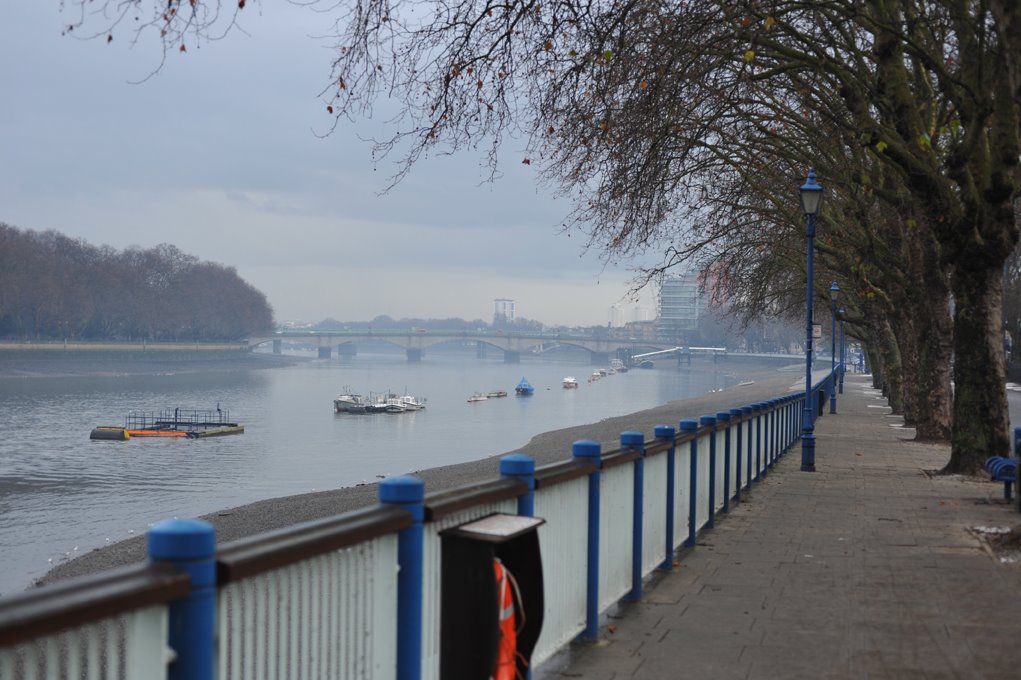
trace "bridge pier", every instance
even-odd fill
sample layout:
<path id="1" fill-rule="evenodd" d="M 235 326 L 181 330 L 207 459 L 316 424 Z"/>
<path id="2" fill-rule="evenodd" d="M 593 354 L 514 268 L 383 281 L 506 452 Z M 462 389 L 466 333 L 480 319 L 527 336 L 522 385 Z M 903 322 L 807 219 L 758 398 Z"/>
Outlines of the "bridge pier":
<path id="1" fill-rule="evenodd" d="M 329 346 L 322 347 L 322 346 L 318 348 L 318 357 L 321 359 L 327 359 L 331 358 L 332 352 L 332 348 Z"/>
<path id="2" fill-rule="evenodd" d="M 274 339 L 272 342 L 272 354 L 282 354 L 282 340 L 278 339 Z"/>
<path id="3" fill-rule="evenodd" d="M 486 344 L 480 341 L 476 341 L 476 359 L 482 359 L 486 358 L 487 354 L 486 349 Z"/>
<path id="4" fill-rule="evenodd" d="M 424 353 L 422 349 L 412 348 L 407 348 L 406 353 L 408 362 L 417 363 L 421 362 Z"/>
<path id="5" fill-rule="evenodd" d="M 595 365 L 602 366 L 608 365 L 611 355 L 609 352 L 591 352 L 591 365 Z"/>
<path id="6" fill-rule="evenodd" d="M 504 352 L 504 363 L 511 364 L 516 364 L 520 363 L 520 351 L 506 350 Z"/>
<path id="7" fill-rule="evenodd" d="M 353 343 L 345 343 L 337 345 L 338 357 L 352 357 L 357 355 L 357 346 Z"/>

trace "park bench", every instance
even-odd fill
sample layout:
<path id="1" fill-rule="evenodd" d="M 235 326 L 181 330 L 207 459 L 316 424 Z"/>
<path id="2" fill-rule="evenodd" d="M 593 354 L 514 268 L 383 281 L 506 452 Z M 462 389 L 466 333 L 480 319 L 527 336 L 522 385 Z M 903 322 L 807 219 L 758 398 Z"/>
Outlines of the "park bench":
<path id="1" fill-rule="evenodd" d="M 1004 484 L 1004 499 L 1010 501 L 1012 497 L 1012 487 L 1015 481 L 1017 472 L 1017 459 L 1012 457 L 998 456 L 991 456 L 986 461 L 984 465 L 985 470 L 989 473 L 993 481 L 1002 481 Z"/>

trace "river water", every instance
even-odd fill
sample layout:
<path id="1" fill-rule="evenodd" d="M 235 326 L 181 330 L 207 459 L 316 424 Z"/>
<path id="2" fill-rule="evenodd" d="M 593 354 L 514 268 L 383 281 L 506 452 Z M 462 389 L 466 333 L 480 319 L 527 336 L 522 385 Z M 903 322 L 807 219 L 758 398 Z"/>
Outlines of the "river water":
<path id="1" fill-rule="evenodd" d="M 0 594 L 21 591 L 56 564 L 106 544 L 144 533 L 151 523 L 171 517 L 200 515 L 268 498 L 343 487 L 427 468 L 477 459 L 521 447 L 536 434 L 637 411 L 733 385 L 743 379 L 735 367 L 703 361 L 681 369 L 666 361 L 662 368 L 631 371 L 588 382 L 594 367 L 583 361 L 526 359 L 519 365 L 504 364 L 497 356 L 479 360 L 468 351 L 429 354 L 422 363 L 408 363 L 402 353 L 362 353 L 352 359 L 308 360 L 293 366 L 256 370 L 115 377 L 0 379 Z M 129 410 L 214 409 L 219 405 L 245 427 L 245 434 L 207 439 L 134 439 L 125 442 L 89 441 L 90 430 L 97 425 L 121 425 Z M 372 391 L 405 392 L 427 398 L 427 409 L 415 413 L 368 415 L 334 414 L 332 400 L 346 385 L 365 395 Z M 471 393 L 507 390 L 509 397 L 468 404 Z M 513 388 L 523 376 L 536 387 L 533 397 L 514 397 Z M 571 374 L 581 384 L 577 390 L 562 389 L 562 379 Z"/>

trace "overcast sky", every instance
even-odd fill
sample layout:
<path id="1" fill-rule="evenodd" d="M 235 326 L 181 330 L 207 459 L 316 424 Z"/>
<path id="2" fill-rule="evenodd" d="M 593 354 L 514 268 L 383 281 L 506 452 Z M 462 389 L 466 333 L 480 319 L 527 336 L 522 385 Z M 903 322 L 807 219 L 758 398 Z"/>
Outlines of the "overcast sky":
<path id="1" fill-rule="evenodd" d="M 570 238 L 558 230 L 570 207 L 536 188 L 534 168 L 519 164 L 520 148 L 504 149 L 503 178 L 489 185 L 474 156 L 437 157 L 419 165 L 395 190 L 380 196 L 394 167 L 373 165 L 368 144 L 359 138 L 382 131 L 380 121 L 368 121 L 320 139 L 331 120 L 317 96 L 329 76 L 330 51 L 313 37 L 328 30 L 329 18 L 278 0 L 264 0 L 241 13 L 243 31 L 234 30 L 226 39 L 172 54 L 159 75 L 137 85 L 160 61 L 157 41 L 131 46 L 128 32 L 116 33 L 112 43 L 61 36 L 62 26 L 74 17 L 59 12 L 59 0 L 34 0 L 5 6 L 0 41 L 0 221 L 25 229 L 52 230 L 119 249 L 170 242 L 191 255 L 235 267 L 242 277 L 266 294 L 278 320 L 367 320 L 377 315 L 492 319 L 494 298 L 514 298 L 518 315 L 552 324 L 606 324 L 611 304 L 626 304 L 628 271 L 604 267 L 595 253 L 583 255 L 578 235 Z"/>

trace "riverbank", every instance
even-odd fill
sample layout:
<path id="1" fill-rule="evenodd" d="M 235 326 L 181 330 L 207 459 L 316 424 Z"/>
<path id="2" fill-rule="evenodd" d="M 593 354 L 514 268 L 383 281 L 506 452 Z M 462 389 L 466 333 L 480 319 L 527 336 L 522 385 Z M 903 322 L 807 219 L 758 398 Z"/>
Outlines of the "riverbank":
<path id="1" fill-rule="evenodd" d="M 580 439 L 598 440 L 606 450 L 618 447 L 620 431 L 640 430 L 650 437 L 654 427 L 661 424 L 676 425 L 679 420 L 709 414 L 791 392 L 800 379 L 802 368 L 796 365 L 787 369 L 756 371 L 745 379 L 752 382 L 694 398 L 670 402 L 654 408 L 537 435 L 517 451 L 533 456 L 539 467 L 567 459 L 571 456 L 571 444 Z M 376 483 L 264 500 L 202 516 L 216 528 L 218 542 L 224 542 L 338 514 L 377 503 L 378 489 Z M 42 584 L 93 573 L 145 560 L 145 537 L 139 536 L 88 553 L 54 568 L 37 582 Z M 498 458 L 508 452 L 490 455 L 480 451 L 480 459 L 465 463 L 427 469 L 413 473 L 425 482 L 427 493 L 494 479 L 498 475 Z"/>

